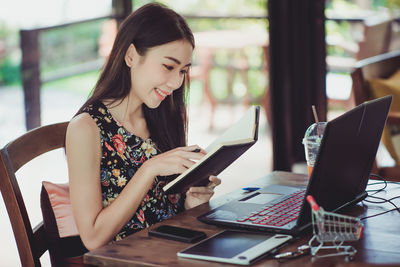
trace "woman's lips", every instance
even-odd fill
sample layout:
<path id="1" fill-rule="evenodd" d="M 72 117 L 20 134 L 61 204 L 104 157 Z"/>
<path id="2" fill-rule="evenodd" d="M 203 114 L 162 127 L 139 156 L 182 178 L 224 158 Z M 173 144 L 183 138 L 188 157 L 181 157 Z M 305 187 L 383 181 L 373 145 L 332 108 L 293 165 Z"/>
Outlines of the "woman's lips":
<path id="1" fill-rule="evenodd" d="M 156 95 L 157 95 L 160 100 L 164 100 L 167 96 L 171 94 L 171 92 L 165 91 L 158 88 L 155 88 Z"/>

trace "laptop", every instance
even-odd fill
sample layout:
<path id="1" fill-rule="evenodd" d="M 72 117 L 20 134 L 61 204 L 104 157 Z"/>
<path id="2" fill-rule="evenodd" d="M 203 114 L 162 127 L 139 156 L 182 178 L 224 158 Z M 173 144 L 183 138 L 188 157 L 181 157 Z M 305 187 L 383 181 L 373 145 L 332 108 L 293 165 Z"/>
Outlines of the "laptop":
<path id="1" fill-rule="evenodd" d="M 366 102 L 358 106 L 327 123 L 312 174 L 306 187 L 299 187 L 279 185 L 269 185 L 242 198 L 233 200 L 198 217 L 200 221 L 211 224 L 243 228 L 249 230 L 259 230 L 294 235 L 298 235 L 310 226 L 311 216 L 311 210 L 305 198 L 309 194 L 315 198 L 316 202 L 327 211 L 337 212 L 346 207 L 354 205 L 368 196 L 365 191 L 387 117 L 393 96 L 386 96 L 381 98 Z M 277 175 L 273 171 L 272 175 Z"/>

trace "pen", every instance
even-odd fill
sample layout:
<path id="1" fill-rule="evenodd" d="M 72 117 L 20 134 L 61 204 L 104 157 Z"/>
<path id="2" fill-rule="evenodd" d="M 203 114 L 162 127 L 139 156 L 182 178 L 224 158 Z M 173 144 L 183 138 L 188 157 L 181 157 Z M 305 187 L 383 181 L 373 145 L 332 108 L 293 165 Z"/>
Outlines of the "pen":
<path id="1" fill-rule="evenodd" d="M 275 255 L 274 256 L 275 259 L 288 258 L 293 259 L 301 256 L 306 255 L 309 253 L 310 253 L 310 246 L 308 245 L 301 245 L 303 246 L 299 246 L 297 251 L 284 252 L 279 254 Z"/>
<path id="2" fill-rule="evenodd" d="M 249 192 L 252 192 L 260 189 L 260 187 L 246 187 L 244 188 L 241 189 Z"/>

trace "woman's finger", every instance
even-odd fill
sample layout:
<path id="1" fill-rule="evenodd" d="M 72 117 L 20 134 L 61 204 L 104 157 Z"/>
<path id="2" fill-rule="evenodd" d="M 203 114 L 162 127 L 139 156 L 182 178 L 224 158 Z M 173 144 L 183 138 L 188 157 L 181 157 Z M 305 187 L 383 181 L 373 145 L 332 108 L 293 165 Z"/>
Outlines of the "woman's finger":
<path id="1" fill-rule="evenodd" d="M 209 181 L 210 181 L 208 185 L 208 187 L 214 188 L 219 185 L 221 184 L 221 179 L 220 179 L 217 177 L 212 175 L 209 177 Z"/>
<path id="2" fill-rule="evenodd" d="M 195 193 L 190 193 L 190 196 L 199 200 L 202 200 L 203 203 L 209 200 L 214 194 L 214 192 L 209 194 Z"/>
<path id="3" fill-rule="evenodd" d="M 198 152 L 203 150 L 204 151 L 200 146 L 196 145 L 190 145 L 192 146 L 181 147 L 184 151 L 193 152 Z"/>
<path id="4" fill-rule="evenodd" d="M 184 151 L 186 152 L 182 152 L 181 156 L 192 159 L 197 160 L 199 160 L 204 157 L 205 154 L 204 154 L 200 152 L 196 152 Z"/>
<path id="5" fill-rule="evenodd" d="M 203 156 L 206 154 L 206 151 L 199 146 L 197 145 L 193 145 L 191 146 L 183 147 L 183 150 L 187 152 L 193 153 L 197 153 L 195 154 Z M 192 155 L 193 157 L 193 154 Z"/>
<path id="6" fill-rule="evenodd" d="M 181 159 L 181 164 L 186 168 L 190 168 L 191 166 L 195 164 L 195 162 L 191 160 L 184 158 Z"/>
<path id="7" fill-rule="evenodd" d="M 192 187 L 189 189 L 189 193 L 206 194 L 210 194 L 214 193 L 213 189 L 212 189 L 208 187 Z"/>

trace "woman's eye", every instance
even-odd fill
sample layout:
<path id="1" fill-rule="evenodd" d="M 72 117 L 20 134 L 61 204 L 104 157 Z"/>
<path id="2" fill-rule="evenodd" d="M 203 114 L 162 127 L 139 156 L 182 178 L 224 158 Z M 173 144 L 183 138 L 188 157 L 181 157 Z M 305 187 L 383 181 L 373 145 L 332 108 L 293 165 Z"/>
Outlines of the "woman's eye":
<path id="1" fill-rule="evenodd" d="M 188 71 L 189 70 L 181 70 L 181 74 L 186 75 Z"/>
<path id="2" fill-rule="evenodd" d="M 166 69 L 170 71 L 174 69 L 173 68 L 172 66 L 164 65 L 163 65 Z"/>

